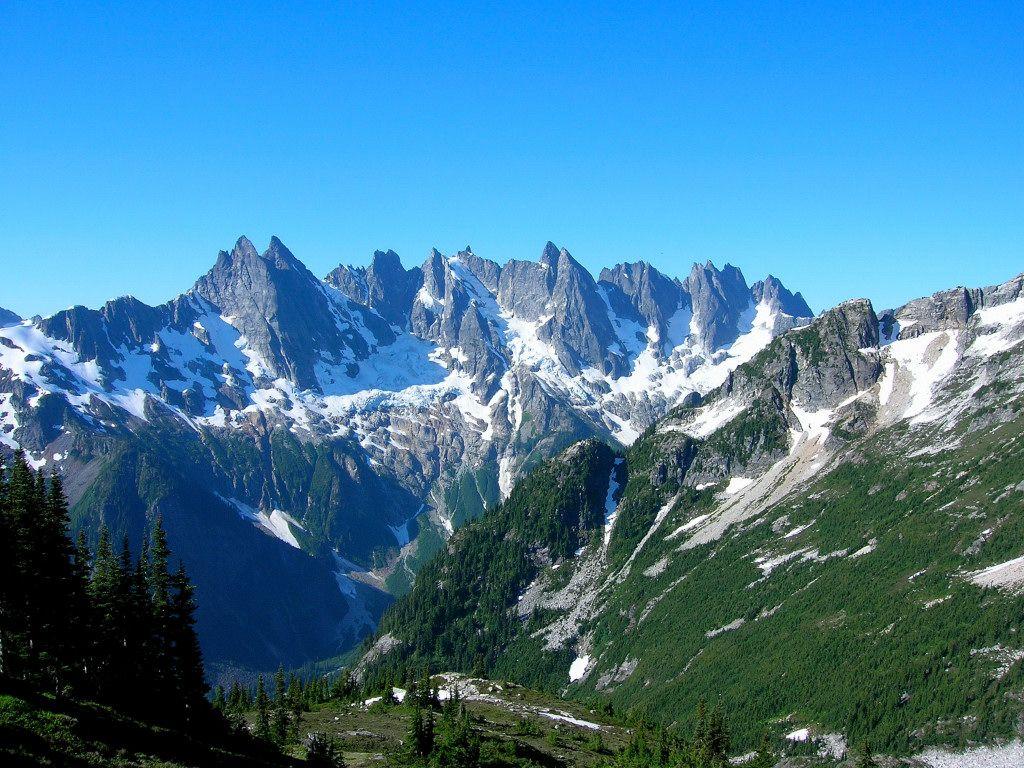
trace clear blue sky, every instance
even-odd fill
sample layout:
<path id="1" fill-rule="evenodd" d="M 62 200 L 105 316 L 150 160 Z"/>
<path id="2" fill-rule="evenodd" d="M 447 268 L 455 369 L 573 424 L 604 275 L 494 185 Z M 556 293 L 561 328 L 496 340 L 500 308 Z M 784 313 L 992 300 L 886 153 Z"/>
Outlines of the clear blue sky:
<path id="1" fill-rule="evenodd" d="M 262 248 L 275 233 L 320 276 L 339 262 L 365 263 L 374 248 L 394 248 L 408 265 L 421 262 L 432 245 L 448 253 L 466 245 L 496 260 L 537 257 L 546 239 L 564 245 L 589 267 L 645 258 L 668 273 L 685 273 L 693 260 L 736 263 L 751 281 L 771 271 L 803 293 L 816 310 L 852 296 L 869 295 L 880 308 L 957 283 L 987 284 L 1024 271 L 1024 2 L 1003 3 L 800 3 L 599 5 L 509 2 L 487 10 L 423 3 L 281 3 L 212 11 L 208 4 L 131 2 L 114 9 L 88 3 L 0 3 L 0 235 L 4 240 L 0 304 L 26 315 L 130 293 L 154 304 L 185 290 L 243 232 Z"/>

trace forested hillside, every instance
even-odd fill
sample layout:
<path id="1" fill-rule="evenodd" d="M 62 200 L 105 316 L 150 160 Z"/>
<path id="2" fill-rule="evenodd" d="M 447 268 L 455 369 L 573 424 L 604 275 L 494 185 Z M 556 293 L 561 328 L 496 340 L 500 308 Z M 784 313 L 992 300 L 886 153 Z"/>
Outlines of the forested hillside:
<path id="1" fill-rule="evenodd" d="M 148 533 L 141 552 L 133 555 L 126 541 L 116 549 L 104 527 L 95 551 L 70 540 L 67 503 L 59 476 L 33 472 L 20 455 L 6 472 L 0 469 L 0 756 L 5 765 L 141 765 L 163 760 L 162 765 L 280 765 L 276 752 L 229 725 L 209 704 L 201 652 L 195 630 L 193 588 L 182 566 L 174 561 L 159 519 Z"/>
<path id="2" fill-rule="evenodd" d="M 877 317 L 869 302 L 849 302 L 776 339 L 705 398 L 692 398 L 643 433 L 616 461 L 610 448 L 587 442 L 570 449 L 518 485 L 506 502 L 452 539 L 410 594 L 387 614 L 360 667 L 371 681 L 417 664 L 504 677 L 668 725 L 684 722 L 702 698 L 720 702 L 734 715 L 734 748 L 754 749 L 765 731 L 838 755 L 864 740 L 889 753 L 912 754 L 930 745 L 962 746 L 1016 737 L 1024 696 L 1024 651 L 1017 633 L 1024 614 L 1020 560 L 1024 539 L 1024 371 L 1020 356 L 1024 314 L 1020 278 L 992 289 L 944 292 Z M 560 497 L 557 479 L 571 476 L 586 492 Z M 548 528 L 551 519 L 566 522 L 561 533 Z"/>

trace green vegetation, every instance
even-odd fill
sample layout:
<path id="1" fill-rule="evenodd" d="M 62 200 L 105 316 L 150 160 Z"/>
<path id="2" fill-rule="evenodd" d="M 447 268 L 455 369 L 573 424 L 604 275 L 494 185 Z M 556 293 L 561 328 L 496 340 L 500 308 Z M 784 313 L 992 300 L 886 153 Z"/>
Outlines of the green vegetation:
<path id="1" fill-rule="evenodd" d="M 604 706 L 636 721 L 678 725 L 706 696 L 731 712 L 733 750 L 754 751 L 768 730 L 774 739 L 803 725 L 890 753 L 907 754 L 932 744 L 959 745 L 1013 736 L 1024 711 L 1024 647 L 1018 635 L 1024 615 L 1024 595 L 979 587 L 968 579 L 970 572 L 1020 556 L 1024 539 L 1024 415 L 998 376 L 985 389 L 1001 396 L 997 411 L 979 406 L 951 432 L 900 425 L 863 437 L 856 428 L 836 430 L 849 453 L 844 461 L 753 519 L 736 522 L 719 538 L 690 548 L 670 533 L 715 507 L 718 487 L 696 491 L 683 484 L 687 471 L 711 471 L 716 463 L 730 472 L 767 454 L 768 463 L 788 448 L 784 404 L 769 392 L 707 441 L 649 428 L 628 451 L 618 480 L 625 482 L 613 536 L 593 588 L 602 590 L 599 610 L 575 627 L 576 635 L 556 649 L 546 648 L 544 630 L 565 617 L 565 607 L 517 611 L 519 596 L 539 577 L 549 594 L 566 584 L 581 561 L 575 551 L 592 546 L 612 456 L 593 462 L 586 451 L 570 450 L 525 479 L 505 503 L 454 537 L 407 598 L 396 603 L 380 626 L 402 649 L 370 661 L 369 680 L 402 674 L 407 663 L 490 675 Z M 568 668 L 583 637 L 595 667 L 581 682 L 569 684 Z M 564 476 L 588 491 L 572 497 L 557 481 Z M 649 537 L 659 510 L 665 518 Z"/>
<path id="2" fill-rule="evenodd" d="M 0 753 L 8 764 L 148 764 L 153 754 L 165 754 L 186 764 L 209 764 L 213 752 L 224 754 L 216 760 L 230 765 L 235 756 L 247 754 L 260 761 L 265 750 L 245 732 L 232 729 L 208 704 L 202 659 L 195 631 L 193 588 L 181 566 L 171 568 L 171 555 L 159 518 L 135 559 L 126 540 L 116 554 L 105 527 L 101 530 L 95 554 L 88 551 L 83 535 L 75 545 L 68 536 L 69 516 L 60 478 L 34 473 L 19 455 L 8 472 L 0 472 L 0 735 Z"/>
<path id="3" fill-rule="evenodd" d="M 381 633 L 396 632 L 408 643 L 409 653 L 399 659 L 388 657 L 385 665 L 371 671 L 371 679 L 404 679 L 408 669 L 419 669 L 427 661 L 435 669 L 487 674 L 496 668 L 507 645 L 519 634 L 520 622 L 506 610 L 542 568 L 544 563 L 568 559 L 582 546 L 599 539 L 605 493 L 614 457 L 612 450 L 602 443 L 590 441 L 579 444 L 564 455 L 542 465 L 517 486 L 509 498 L 492 512 L 456 533 L 449 545 L 421 570 L 414 588 L 382 621 Z M 517 657 L 527 666 L 533 657 Z"/>

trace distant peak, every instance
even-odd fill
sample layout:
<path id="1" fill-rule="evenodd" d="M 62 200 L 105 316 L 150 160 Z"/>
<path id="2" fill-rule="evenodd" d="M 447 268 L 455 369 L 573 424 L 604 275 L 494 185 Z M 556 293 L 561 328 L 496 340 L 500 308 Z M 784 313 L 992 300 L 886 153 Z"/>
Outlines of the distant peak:
<path id="1" fill-rule="evenodd" d="M 540 261 L 543 263 L 551 264 L 557 262 L 560 253 L 558 247 L 553 242 L 548 241 L 543 249 Z"/>
<path id="2" fill-rule="evenodd" d="M 258 256 L 258 253 L 250 240 L 245 235 L 241 235 L 237 240 L 232 252 L 232 255 L 237 256 L 247 256 L 254 257 Z"/>
<path id="3" fill-rule="evenodd" d="M 0 326 L 14 325 L 21 322 L 22 318 L 14 312 L 0 306 Z"/>
<path id="4" fill-rule="evenodd" d="M 405 269 L 398 254 L 389 248 L 387 251 L 378 250 L 374 252 L 370 268 L 377 277 L 387 279 L 391 276 L 400 275 L 404 275 Z"/>
<path id="5" fill-rule="evenodd" d="M 273 253 L 286 254 L 290 256 L 293 256 L 285 244 L 275 235 L 271 236 L 268 251 Z"/>

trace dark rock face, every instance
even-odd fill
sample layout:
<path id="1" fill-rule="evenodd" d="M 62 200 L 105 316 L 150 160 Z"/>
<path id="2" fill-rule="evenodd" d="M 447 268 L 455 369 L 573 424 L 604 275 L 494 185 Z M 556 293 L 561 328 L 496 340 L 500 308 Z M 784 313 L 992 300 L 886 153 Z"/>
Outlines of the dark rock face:
<path id="1" fill-rule="evenodd" d="M 634 319 L 647 327 L 655 327 L 660 341 L 659 352 L 665 354 L 670 351 L 669 322 L 678 310 L 692 310 L 690 297 L 681 284 L 667 277 L 645 262 L 636 262 L 602 270 L 599 283 L 605 288 L 611 305 L 622 316 Z"/>
<path id="2" fill-rule="evenodd" d="M 547 284 L 551 286 L 546 308 L 551 317 L 541 328 L 541 338 L 551 341 L 558 353 L 562 363 L 571 374 L 576 375 L 584 368 L 593 367 L 605 374 L 616 375 L 629 370 L 624 349 L 617 349 L 617 338 L 596 284 L 591 275 L 564 249 L 553 255 L 554 247 L 549 243 L 541 259 L 547 273 Z"/>
<path id="3" fill-rule="evenodd" d="M 320 389 L 320 384 L 314 371 L 315 364 L 322 359 L 340 363 L 365 359 L 371 351 L 367 340 L 355 330 L 351 313 L 342 302 L 333 300 L 321 283 L 275 236 L 266 252 L 260 256 L 247 239 L 241 238 L 231 253 L 221 252 L 214 268 L 197 282 L 193 289 L 194 294 L 208 301 L 224 316 L 231 316 L 233 324 L 268 367 L 271 375 L 293 380 L 300 389 Z"/>
<path id="4" fill-rule="evenodd" d="M 1018 299 L 1024 290 L 1024 274 L 999 285 L 982 288 L 968 288 L 960 287 L 911 301 L 897 310 L 888 310 L 882 315 L 888 323 L 898 323 L 900 339 L 912 338 L 929 332 L 952 329 L 961 330 L 966 328 L 971 317 L 982 307 L 1003 304 Z"/>
<path id="5" fill-rule="evenodd" d="M 409 320 L 409 310 L 415 295 L 422 283 L 422 273 L 419 267 L 406 271 L 398 255 L 392 250 L 374 252 L 371 265 L 367 268 L 355 268 L 342 265 L 331 271 L 324 280 L 354 301 L 368 307 L 392 324 L 401 328 L 407 327 Z"/>
<path id="6" fill-rule="evenodd" d="M 774 309 L 797 318 L 809 318 L 814 316 L 812 311 L 800 293 L 792 293 L 774 276 L 769 275 L 765 280 L 756 282 L 750 287 L 755 303 L 763 302 Z"/>
<path id="7" fill-rule="evenodd" d="M 982 300 L 982 291 L 979 289 L 969 290 L 962 287 L 912 301 L 902 307 L 895 315 L 901 326 L 900 338 L 910 338 L 932 331 L 949 328 L 964 328 Z"/>
<path id="8" fill-rule="evenodd" d="M 734 341 L 739 334 L 739 321 L 741 314 L 751 306 L 751 296 L 741 271 L 727 263 L 720 272 L 709 262 L 704 265 L 694 265 L 684 287 L 690 295 L 694 321 L 698 331 L 698 340 L 706 349 L 716 349 Z"/>
<path id="9" fill-rule="evenodd" d="M 797 402 L 803 408 L 810 411 L 834 407 L 847 398 L 873 386 L 883 370 L 877 356 L 862 351 L 879 346 L 879 322 L 868 300 L 853 300 L 823 313 L 807 326 L 780 337 L 748 364 L 739 368 L 726 384 L 729 394 L 745 392 L 752 400 L 768 383 L 781 394 L 786 404 Z"/>

